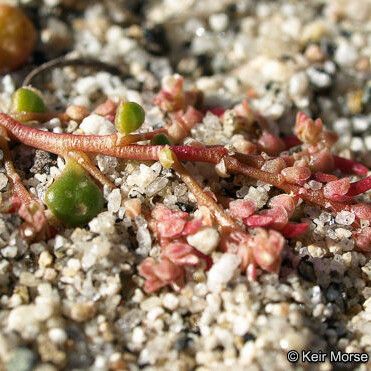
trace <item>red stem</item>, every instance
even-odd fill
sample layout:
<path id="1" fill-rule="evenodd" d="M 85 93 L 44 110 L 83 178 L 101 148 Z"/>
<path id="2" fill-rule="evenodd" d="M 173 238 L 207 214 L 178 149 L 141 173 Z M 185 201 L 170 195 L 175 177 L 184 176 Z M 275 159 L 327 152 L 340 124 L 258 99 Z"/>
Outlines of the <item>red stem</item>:
<path id="1" fill-rule="evenodd" d="M 164 146 L 138 145 L 117 146 L 117 134 L 100 136 L 96 135 L 84 135 L 58 134 L 27 127 L 19 123 L 8 115 L 0 113 L 0 125 L 6 129 L 11 137 L 25 144 L 50 152 L 60 154 L 64 154 L 71 150 L 100 154 L 125 159 L 129 159 L 147 161 L 157 161 L 159 152 Z M 297 185 L 287 183 L 281 175 L 273 174 L 248 165 L 259 166 L 263 160 L 260 156 L 250 156 L 239 154 L 235 154 L 236 158 L 229 156 L 226 148 L 219 146 L 210 147 L 188 146 L 171 146 L 172 150 L 180 161 L 196 161 L 217 164 L 224 158 L 226 162 L 227 169 L 232 172 L 240 173 L 275 186 L 281 189 L 287 193 L 292 193 L 313 204 L 319 205 L 325 208 L 329 207 L 335 211 L 343 210 L 347 208 L 346 204 L 329 200 L 325 198 L 322 191 L 316 191 L 303 188 Z"/>
<path id="2" fill-rule="evenodd" d="M 370 176 L 357 181 L 350 184 L 350 187 L 346 195 L 352 197 L 366 192 L 370 190 L 371 188 L 371 176 Z"/>

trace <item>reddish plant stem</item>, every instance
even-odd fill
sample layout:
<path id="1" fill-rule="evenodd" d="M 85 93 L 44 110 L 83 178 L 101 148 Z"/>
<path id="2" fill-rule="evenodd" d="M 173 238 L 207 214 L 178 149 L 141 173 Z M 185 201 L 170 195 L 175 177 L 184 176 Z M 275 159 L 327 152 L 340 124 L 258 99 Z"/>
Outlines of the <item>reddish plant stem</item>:
<path id="1" fill-rule="evenodd" d="M 31 203 L 34 200 L 26 188 L 23 184 L 21 179 L 15 169 L 13 164 L 7 142 L 4 137 L 0 137 L 0 147 L 3 152 L 5 170 L 11 181 L 13 186 L 13 195 L 17 196 L 21 202 L 27 205 Z"/>
<path id="2" fill-rule="evenodd" d="M 351 160 L 338 156 L 333 155 L 335 167 L 346 173 L 353 173 L 357 175 L 367 175 L 368 171 L 368 168 L 362 164 L 355 161 Z"/>
<path id="3" fill-rule="evenodd" d="M 207 207 L 212 213 L 215 217 L 221 227 L 226 228 L 232 228 L 236 230 L 237 226 L 233 219 L 225 212 L 223 208 L 216 203 L 211 196 L 204 192 L 200 185 L 196 182 L 181 163 L 175 157 L 174 162 L 172 167 L 178 175 L 195 197 L 199 205 Z"/>
<path id="4" fill-rule="evenodd" d="M 8 115 L 0 113 L 0 125 L 6 129 L 10 137 L 32 147 L 58 154 L 64 154 L 71 150 L 100 154 L 125 159 L 129 159 L 147 161 L 156 161 L 158 158 L 158 152 L 163 146 L 150 145 L 146 146 L 136 145 L 117 146 L 118 138 L 116 134 L 106 135 L 84 135 L 58 134 L 27 127 L 18 122 Z M 185 160 L 207 162 L 216 164 L 228 153 L 226 149 L 222 147 L 210 147 L 172 146 L 172 150 L 181 161 Z"/>
<path id="5" fill-rule="evenodd" d="M 346 195 L 347 196 L 352 196 L 350 197 L 356 196 L 360 194 L 364 193 L 370 190 L 371 188 L 371 176 L 366 177 L 358 181 L 351 183 L 350 186 L 349 190 Z"/>
<path id="6" fill-rule="evenodd" d="M 50 152 L 62 155 L 72 150 L 105 155 L 125 159 L 129 159 L 147 161 L 157 161 L 159 152 L 164 146 L 154 146 L 148 145 L 144 146 L 138 145 L 117 146 L 117 134 L 101 136 L 95 135 L 84 135 L 58 134 L 47 132 L 32 128 L 26 127 L 7 115 L 0 113 L 0 125 L 6 129 L 11 137 L 25 144 Z M 287 183 L 281 175 L 272 174 L 250 166 L 240 162 L 237 158 L 246 162 L 251 162 L 255 166 L 262 161 L 257 157 L 237 154 L 236 158 L 229 156 L 226 148 L 218 146 L 212 147 L 180 146 L 171 146 L 172 150 L 180 161 L 196 161 L 217 164 L 224 158 L 229 171 L 243 174 L 264 182 L 269 183 L 281 189 L 287 193 L 292 193 L 298 195 L 303 199 L 313 204 L 319 205 L 325 208 L 329 207 L 335 211 L 347 209 L 347 205 L 343 203 L 332 201 L 325 198 L 322 191 L 317 191 L 306 189 L 296 185 Z"/>

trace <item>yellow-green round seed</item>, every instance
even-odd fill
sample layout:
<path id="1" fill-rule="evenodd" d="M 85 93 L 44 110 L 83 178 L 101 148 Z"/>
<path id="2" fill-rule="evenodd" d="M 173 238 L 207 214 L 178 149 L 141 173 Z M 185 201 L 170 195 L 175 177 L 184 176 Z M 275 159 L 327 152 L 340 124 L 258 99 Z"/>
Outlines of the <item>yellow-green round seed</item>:
<path id="1" fill-rule="evenodd" d="M 122 102 L 118 107 L 116 113 L 115 120 L 115 124 L 117 131 L 123 134 L 129 134 L 133 132 L 139 128 L 143 123 L 145 119 L 145 113 L 142 107 L 138 104 L 134 102 Z"/>
<path id="2" fill-rule="evenodd" d="M 13 95 L 12 100 L 12 111 L 15 112 L 36 112 L 34 113 L 46 112 L 47 109 L 43 100 L 41 96 L 37 92 L 37 91 L 31 88 L 26 87 L 22 87 L 17 90 Z"/>
<path id="3" fill-rule="evenodd" d="M 104 202 L 103 194 L 97 185 L 81 166 L 73 160 L 69 160 L 66 165 L 62 173 L 49 188 L 46 193 L 45 200 L 48 207 L 57 218 L 66 225 L 71 227 L 82 226 L 86 224 L 103 210 Z"/>

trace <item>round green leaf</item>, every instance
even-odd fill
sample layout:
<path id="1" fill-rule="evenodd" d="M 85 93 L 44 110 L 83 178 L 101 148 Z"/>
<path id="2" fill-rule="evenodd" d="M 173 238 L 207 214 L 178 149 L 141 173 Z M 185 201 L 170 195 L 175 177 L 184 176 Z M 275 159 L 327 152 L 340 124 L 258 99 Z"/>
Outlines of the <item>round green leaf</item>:
<path id="1" fill-rule="evenodd" d="M 85 225 L 99 213 L 101 212 L 104 206 L 104 199 L 101 191 L 97 185 L 79 164 L 72 160 L 67 162 L 65 169 L 49 188 L 46 192 L 45 201 L 48 207 L 59 220 L 68 226 L 73 227 Z"/>
<path id="2" fill-rule="evenodd" d="M 34 90 L 30 88 L 22 87 L 17 90 L 13 95 L 12 100 L 12 112 L 34 112 L 38 113 L 48 111 L 40 95 Z"/>
<path id="3" fill-rule="evenodd" d="M 134 131 L 138 129 L 143 123 L 145 118 L 145 113 L 142 107 L 138 104 L 134 102 L 122 102 L 118 107 L 116 112 L 115 121 L 115 125 L 118 132 L 125 134 L 129 134 Z"/>

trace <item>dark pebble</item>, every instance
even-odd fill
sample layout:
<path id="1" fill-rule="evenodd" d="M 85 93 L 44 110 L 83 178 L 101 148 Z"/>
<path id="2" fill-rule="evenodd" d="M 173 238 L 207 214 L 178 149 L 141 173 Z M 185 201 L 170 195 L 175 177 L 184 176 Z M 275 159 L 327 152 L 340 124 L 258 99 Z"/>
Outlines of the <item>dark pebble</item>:
<path id="1" fill-rule="evenodd" d="M 247 332 L 247 333 L 243 335 L 243 338 L 244 342 L 254 341 L 256 340 L 256 336 L 253 334 L 249 332 Z"/>
<path id="2" fill-rule="evenodd" d="M 161 25 L 156 25 L 152 27 L 148 27 L 144 29 L 144 46 L 146 50 L 153 54 L 158 55 L 163 55 L 169 50 L 169 46 L 165 30 Z"/>
<path id="3" fill-rule="evenodd" d="M 189 347 L 192 341 L 192 340 L 187 334 L 183 333 L 179 335 L 174 344 L 174 348 L 178 351 L 181 351 Z"/>
<path id="4" fill-rule="evenodd" d="M 191 213 L 195 211 L 196 210 L 194 206 L 192 205 L 181 202 L 177 202 L 176 205 L 180 210 L 184 212 Z"/>
<path id="5" fill-rule="evenodd" d="M 302 260 L 299 264 L 298 269 L 299 274 L 306 280 L 312 282 L 313 282 L 316 280 L 316 276 L 312 262 L 306 260 Z"/>
<path id="6" fill-rule="evenodd" d="M 89 349 L 87 344 L 87 340 L 85 335 L 79 327 L 75 325 L 71 325 L 66 328 L 66 331 L 69 339 L 73 341 L 72 347 L 73 351 L 67 352 L 68 358 L 66 369 L 84 369 L 89 367 L 94 363 L 94 358 Z"/>
<path id="7" fill-rule="evenodd" d="M 55 166 L 57 163 L 56 156 L 44 151 L 40 150 L 36 150 L 34 159 L 34 163 L 30 170 L 31 174 L 44 173 L 48 173 L 50 169 L 51 166 Z"/>

